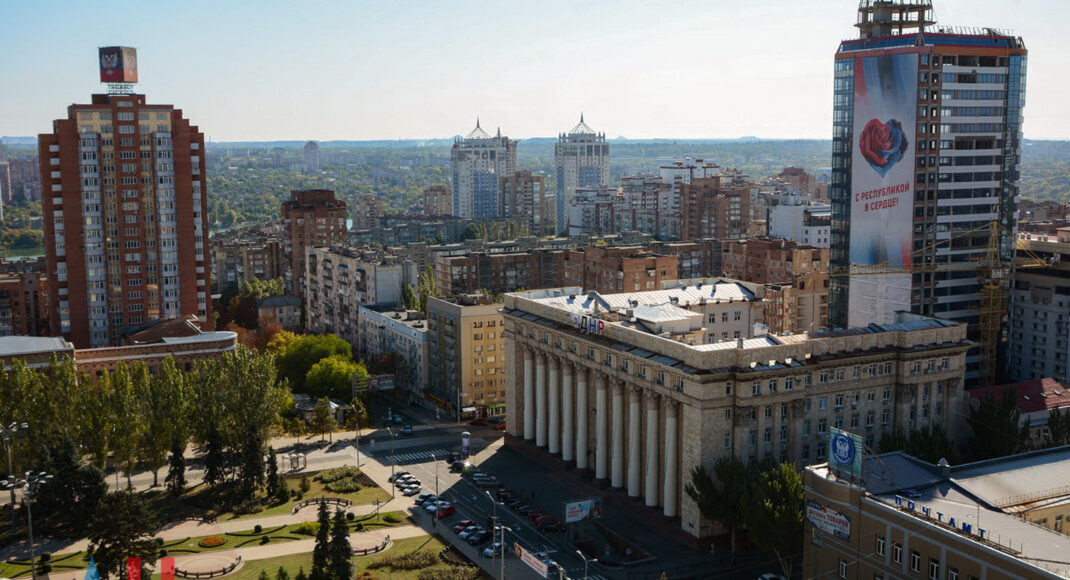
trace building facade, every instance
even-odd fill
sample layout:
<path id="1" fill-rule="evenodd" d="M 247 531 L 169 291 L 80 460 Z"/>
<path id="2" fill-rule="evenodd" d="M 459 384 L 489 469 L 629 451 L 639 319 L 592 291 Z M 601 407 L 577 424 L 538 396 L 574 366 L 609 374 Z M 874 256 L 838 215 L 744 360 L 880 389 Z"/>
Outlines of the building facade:
<path id="1" fill-rule="evenodd" d="M 548 207 L 543 178 L 528 171 L 517 171 L 512 176 L 502 177 L 501 182 L 501 199 L 499 203 L 501 218 L 515 221 L 519 225 L 527 227 L 531 235 L 540 236 L 544 235 L 546 225 L 550 222 L 551 216 L 547 213 L 553 210 Z"/>
<path id="2" fill-rule="evenodd" d="M 438 185 L 434 185 L 427 188 L 423 191 L 423 201 L 422 212 L 424 216 L 448 216 L 453 215 L 452 195 L 450 191 L 446 186 Z"/>
<path id="3" fill-rule="evenodd" d="M 359 340 L 356 347 L 363 360 L 376 360 L 391 353 L 396 357 L 395 387 L 404 393 L 397 399 L 411 403 L 424 400 L 424 390 L 428 388 L 428 318 L 421 312 L 394 307 L 361 305 L 359 309 Z"/>
<path id="4" fill-rule="evenodd" d="M 281 210 L 283 226 L 286 233 L 284 251 L 286 258 L 290 263 L 290 278 L 285 281 L 291 293 L 300 294 L 305 290 L 304 280 L 307 251 L 312 248 L 326 247 L 345 243 L 347 239 L 347 210 L 345 202 L 336 199 L 333 190 L 300 190 L 291 192 L 290 199 L 283 202 Z"/>
<path id="5" fill-rule="evenodd" d="M 994 262 L 1009 269 L 1014 251 L 1027 55 L 1022 39 L 995 28 L 970 29 L 935 26 L 931 1 L 860 2 L 858 39 L 842 41 L 835 56 L 832 179 L 830 187 L 832 267 L 839 272 L 887 271 L 887 274 L 834 277 L 830 291 L 830 324 L 841 327 L 888 321 L 900 310 L 965 322 L 978 346 L 969 357 L 968 379 L 993 383 L 996 369 L 996 348 L 1005 304 L 986 304 L 975 265 L 995 248 Z"/>
<path id="6" fill-rule="evenodd" d="M 321 159 L 320 149 L 317 143 L 313 141 L 309 141 L 304 146 L 303 151 L 304 169 L 305 173 L 314 173 L 320 171 Z"/>
<path id="7" fill-rule="evenodd" d="M 48 289 L 46 276 L 37 272 L 0 273 L 0 336 L 16 336 L 20 335 L 37 336 L 45 335 L 49 332 L 48 317 Z"/>
<path id="8" fill-rule="evenodd" d="M 453 208 L 454 215 L 466 218 L 494 218 L 500 216 L 500 183 L 502 178 L 513 176 L 517 169 L 517 141 L 502 136 L 499 128 L 497 135 L 492 137 L 480 128 L 478 119 L 477 126 L 465 137 L 456 139 L 451 149 Z"/>
<path id="9" fill-rule="evenodd" d="M 766 209 L 767 234 L 772 237 L 781 238 L 818 247 L 830 248 L 831 226 L 831 206 L 823 204 L 814 204 L 809 202 L 807 197 L 789 195 L 775 195 L 773 205 L 768 205 Z"/>
<path id="10" fill-rule="evenodd" d="M 431 297 L 427 299 L 428 333 L 428 388 L 424 397 L 433 404 L 459 418 L 497 416 L 505 415 L 506 409 L 506 359 L 501 304 L 484 295 L 466 295 L 445 299 Z"/>
<path id="11" fill-rule="evenodd" d="M 830 425 L 856 429 L 874 447 L 883 433 L 897 426 L 909 429 L 941 423 L 956 435 L 963 407 L 962 372 L 967 347 L 963 325 L 906 314 L 899 323 L 833 332 L 720 340 L 721 318 L 701 314 L 705 308 L 745 311 L 752 303 L 737 282 L 674 288 L 676 300 L 666 291 L 610 295 L 584 294 L 577 288 L 506 295 L 504 309 L 507 357 L 507 445 L 534 446 L 634 498 L 640 498 L 653 511 L 679 520 L 683 532 L 702 539 L 716 531 L 682 490 L 692 469 L 700 465 L 711 471 L 718 458 L 731 454 L 751 463 L 767 458 L 804 465 L 824 459 L 827 447 L 825 435 Z"/>
<path id="12" fill-rule="evenodd" d="M 587 291 L 612 293 L 655 290 L 661 287 L 662 281 L 679 279 L 678 270 L 679 257 L 655 254 L 645 247 L 626 247 L 591 246 L 567 251 L 563 252 L 563 286 L 580 286 Z"/>
<path id="13" fill-rule="evenodd" d="M 124 330 L 153 320 L 195 316 L 202 324 L 211 325 L 211 261 L 207 246 L 208 224 L 203 134 L 173 106 L 149 104 L 143 94 L 100 94 L 92 96 L 91 103 L 70 105 L 67 118 L 53 121 L 53 131 L 38 136 L 45 222 L 46 253 L 48 265 L 51 333 L 72 342 L 76 348 L 101 347 L 116 343 Z"/>
<path id="14" fill-rule="evenodd" d="M 609 145 L 606 141 L 604 133 L 596 133 L 585 123 L 581 114 L 580 121 L 570 132 L 559 134 L 555 149 L 556 182 L 557 186 L 556 215 L 557 232 L 561 233 L 566 232 L 565 227 L 568 209 L 572 200 L 580 189 L 600 186 L 608 184 L 609 158 Z"/>
<path id="15" fill-rule="evenodd" d="M 212 236 L 210 243 L 212 256 L 212 277 L 216 292 L 239 291 L 245 283 L 255 280 L 291 279 L 291 262 L 286 256 L 284 250 L 286 243 L 280 224 L 276 224 L 241 228 Z"/>
<path id="16" fill-rule="evenodd" d="M 688 182 L 681 182 L 677 185 L 680 190 L 680 240 L 695 240 L 709 238 L 721 240 L 727 239 L 746 238 L 750 233 L 750 220 L 752 187 L 743 174 L 733 170 L 721 170 L 716 177 L 693 178 Z"/>
<path id="17" fill-rule="evenodd" d="M 1022 254 L 1035 256 L 1043 262 L 1020 263 L 1015 270 L 1010 296 L 1009 314 L 1010 320 L 1007 375 L 1013 380 L 1020 381 L 1050 377 L 1064 383 L 1070 382 L 1070 376 L 1067 371 L 1070 354 L 1070 266 L 1070 227 L 1058 228 L 1054 235 L 1036 234 L 1022 234 L 1018 242 Z"/>
<path id="18" fill-rule="evenodd" d="M 863 457 L 861 477 L 836 471 L 834 463 L 808 466 L 803 474 L 807 516 L 804 523 L 803 578 L 852 578 L 882 580 L 917 578 L 948 580 L 1010 579 L 1065 579 L 1070 573 L 1065 556 L 1070 545 L 1061 522 L 1070 515 L 1065 487 L 1059 492 L 1051 489 L 1051 481 L 1065 481 L 1070 472 L 1067 447 L 964 465 L 931 464 L 901 453 Z M 1008 490 L 1019 497 L 1006 497 Z"/>

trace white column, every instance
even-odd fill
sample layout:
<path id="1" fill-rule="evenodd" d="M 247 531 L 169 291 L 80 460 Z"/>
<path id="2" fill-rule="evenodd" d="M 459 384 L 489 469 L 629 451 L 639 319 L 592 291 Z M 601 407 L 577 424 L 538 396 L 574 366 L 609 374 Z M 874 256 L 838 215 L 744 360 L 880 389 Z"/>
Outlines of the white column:
<path id="1" fill-rule="evenodd" d="M 560 360 L 556 357 L 551 357 L 549 363 L 549 379 L 548 383 L 549 397 L 549 419 L 548 424 L 549 434 L 548 441 L 549 439 L 548 451 L 552 454 L 560 453 L 560 440 L 561 436 L 560 421 L 560 371 Z"/>
<path id="2" fill-rule="evenodd" d="M 583 366 L 577 368 L 575 376 L 576 384 L 576 424 L 575 457 L 577 469 L 588 469 L 588 424 L 590 413 L 588 406 L 587 378 L 588 372 Z"/>
<path id="3" fill-rule="evenodd" d="M 531 440 L 535 438 L 535 391 L 534 368 L 533 354 L 531 349 L 526 347 L 522 347 L 524 357 L 523 366 L 524 371 L 523 395 L 524 407 L 523 422 L 524 420 L 523 431 L 525 440 Z"/>
<path id="4" fill-rule="evenodd" d="M 640 403 L 641 391 L 636 388 L 629 388 L 628 445 L 627 474 L 628 497 L 637 497 L 641 494 L 640 447 Z"/>
<path id="5" fill-rule="evenodd" d="M 538 353 L 536 356 L 536 400 L 536 445 L 541 447 L 546 445 L 547 425 L 547 406 L 546 359 L 545 355 Z"/>
<path id="6" fill-rule="evenodd" d="M 646 398 L 646 423 L 645 492 L 645 504 L 649 507 L 654 507 L 658 505 L 658 437 L 659 433 L 658 426 L 658 395 L 648 391 Z"/>
<path id="7" fill-rule="evenodd" d="M 663 495 L 663 512 L 665 516 L 673 517 L 677 515 L 678 482 L 677 473 L 677 403 L 665 397 L 664 401 L 666 409 L 665 418 L 664 458 Z"/>
<path id="8" fill-rule="evenodd" d="M 607 426 L 609 409 L 607 402 L 607 379 L 604 375 L 598 374 L 595 379 L 596 383 L 596 431 L 595 435 L 596 453 L 595 461 L 596 465 L 595 472 L 595 479 L 604 480 L 608 477 L 608 450 L 609 438 Z"/>
<path id="9" fill-rule="evenodd" d="M 573 460 L 575 448 L 575 444 L 573 438 L 573 426 L 575 414 L 573 408 L 574 403 L 573 390 L 573 364 L 567 361 L 563 361 L 561 370 L 562 380 L 562 390 L 561 399 L 562 407 L 563 429 L 562 434 L 563 438 L 561 447 L 562 459 L 566 461 Z"/>
<path id="10" fill-rule="evenodd" d="M 611 487 L 620 488 L 624 486 L 624 404 L 623 387 L 621 381 L 613 380 L 612 395 L 612 406 L 611 429 L 612 433 L 611 454 Z"/>

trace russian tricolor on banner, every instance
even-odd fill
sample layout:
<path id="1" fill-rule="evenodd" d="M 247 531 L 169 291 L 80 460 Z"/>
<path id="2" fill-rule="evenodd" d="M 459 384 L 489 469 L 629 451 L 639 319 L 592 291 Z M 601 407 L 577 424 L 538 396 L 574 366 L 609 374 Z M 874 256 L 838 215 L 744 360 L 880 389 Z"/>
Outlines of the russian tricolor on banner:
<path id="1" fill-rule="evenodd" d="M 172 557 L 160 558 L 160 568 L 161 580 L 175 580 L 175 559 Z"/>

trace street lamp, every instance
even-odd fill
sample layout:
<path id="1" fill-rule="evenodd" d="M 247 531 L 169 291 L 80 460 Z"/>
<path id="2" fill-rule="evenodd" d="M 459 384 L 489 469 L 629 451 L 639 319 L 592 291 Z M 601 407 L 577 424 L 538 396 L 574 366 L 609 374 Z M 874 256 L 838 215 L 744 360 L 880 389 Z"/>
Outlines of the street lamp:
<path id="1" fill-rule="evenodd" d="M 485 491 L 487 496 L 491 501 L 493 505 L 492 520 L 492 544 L 491 548 L 492 552 L 492 563 L 491 568 L 493 571 L 494 567 L 496 554 L 494 552 L 494 544 L 497 537 L 498 518 L 497 517 L 497 503 L 494 499 L 489 490 Z M 501 548 L 504 549 L 504 542 Z M 503 555 L 503 562 L 504 560 L 504 553 Z"/>
<path id="2" fill-rule="evenodd" d="M 430 451 L 431 456 L 435 466 L 435 501 L 434 520 L 435 534 L 438 535 L 439 506 L 438 502 L 442 500 L 439 496 L 438 460 L 435 451 Z"/>
<path id="3" fill-rule="evenodd" d="M 387 431 L 391 435 L 393 444 L 392 443 L 391 456 L 391 477 L 393 477 L 396 471 L 396 467 L 395 463 L 396 459 L 395 454 L 396 449 L 393 449 L 396 443 L 396 436 L 390 427 L 386 427 Z M 391 492 L 392 500 L 396 498 L 395 493 L 397 485 L 396 486 L 396 481 L 391 484 Z"/>
<path id="4" fill-rule="evenodd" d="M 589 562 L 598 562 L 597 558 L 588 559 L 586 555 L 580 550 L 575 550 L 575 553 L 583 559 L 585 563 L 585 568 L 584 579 L 588 580 Z"/>
<path id="5" fill-rule="evenodd" d="M 505 534 L 506 530 L 513 531 L 512 528 L 508 527 L 504 525 L 500 525 L 501 532 L 500 537 L 500 548 L 501 552 L 500 557 L 501 575 L 500 580 L 504 580 L 505 576 L 505 551 L 506 547 L 505 542 Z"/>
<path id="6" fill-rule="evenodd" d="M 23 479 L 18 479 L 13 474 L 2 484 L 12 489 L 21 484 L 25 486 L 23 494 L 25 504 L 27 509 L 28 525 L 28 532 L 31 566 L 31 575 L 33 580 L 36 580 L 36 569 L 34 549 L 34 543 L 32 523 L 32 510 L 31 506 L 36 486 L 45 484 L 54 477 L 43 472 L 35 473 L 27 471 Z"/>
<path id="7" fill-rule="evenodd" d="M 8 426 L 0 425 L 0 441 L 2 441 L 7 457 L 9 476 L 14 477 L 12 444 L 13 442 L 13 436 L 22 431 L 28 429 L 28 423 L 24 422 L 21 423 L 13 422 Z M 12 537 L 16 536 L 17 530 L 16 517 L 15 513 L 16 501 L 14 487 L 10 487 L 10 494 Z"/>
<path id="8" fill-rule="evenodd" d="M 361 465 L 360 460 L 359 440 L 360 436 L 360 412 L 355 402 L 350 404 L 350 406 L 354 413 L 355 435 L 356 463 L 356 467 L 359 469 Z"/>

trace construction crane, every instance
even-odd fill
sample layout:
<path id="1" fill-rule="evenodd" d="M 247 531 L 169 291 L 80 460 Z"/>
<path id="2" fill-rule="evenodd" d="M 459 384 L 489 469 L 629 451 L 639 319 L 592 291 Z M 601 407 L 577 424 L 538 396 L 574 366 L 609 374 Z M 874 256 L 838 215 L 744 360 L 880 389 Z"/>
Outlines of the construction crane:
<path id="1" fill-rule="evenodd" d="M 930 273 L 938 271 L 955 271 L 976 270 L 979 286 L 980 306 L 978 312 L 978 340 L 980 351 L 979 380 L 984 385 L 996 384 L 1000 330 L 1004 326 L 1007 310 L 1007 296 L 1012 270 L 1051 266 L 1050 262 L 1028 251 L 1019 239 L 1016 246 L 1023 253 L 1012 267 L 1000 260 L 999 243 L 999 233 L 1008 231 L 995 221 L 983 225 L 941 240 L 912 252 L 911 256 L 942 247 L 950 248 L 952 240 L 971 236 L 977 232 L 986 231 L 990 233 L 984 254 L 969 262 L 957 262 L 936 264 L 932 262 L 913 262 L 909 265 L 893 264 L 886 262 L 871 266 L 863 266 L 830 268 L 830 277 L 847 277 L 903 273 Z"/>

